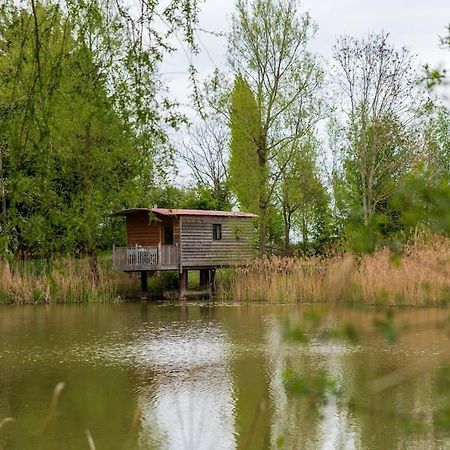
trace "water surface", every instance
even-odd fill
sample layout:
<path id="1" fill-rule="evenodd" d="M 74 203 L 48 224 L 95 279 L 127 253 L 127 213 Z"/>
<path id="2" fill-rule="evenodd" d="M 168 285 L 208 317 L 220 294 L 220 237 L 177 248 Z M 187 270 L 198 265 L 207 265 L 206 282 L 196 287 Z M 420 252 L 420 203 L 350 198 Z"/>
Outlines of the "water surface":
<path id="1" fill-rule="evenodd" d="M 119 304 L 15 306 L 0 307 L 0 422 L 7 417 L 15 418 L 0 428 L 0 449 L 88 449 L 88 433 L 97 449 L 262 449 L 266 448 L 311 449 L 395 449 L 450 448 L 450 440 L 441 412 L 450 407 L 450 399 L 435 368 L 445 362 L 449 347 L 448 329 L 436 325 L 449 314 L 444 310 L 422 309 L 403 309 L 395 311 L 395 323 L 411 325 L 393 345 L 373 329 L 374 318 L 385 316 L 378 310 L 300 305 L 219 305 L 203 304 Z M 283 337 L 283 322 L 286 317 L 299 322 L 319 308 L 324 325 L 333 328 L 345 323 L 354 323 L 365 332 L 358 342 L 324 340 L 312 333 L 307 343 L 288 341 Z M 306 379 L 321 373 L 334 382 L 321 399 L 310 394 L 295 395 L 286 388 L 283 377 L 287 367 Z M 376 391 L 373 382 L 395 371 L 403 378 L 389 387 Z M 60 381 L 65 383 L 53 414 L 51 402 L 55 387 Z"/>

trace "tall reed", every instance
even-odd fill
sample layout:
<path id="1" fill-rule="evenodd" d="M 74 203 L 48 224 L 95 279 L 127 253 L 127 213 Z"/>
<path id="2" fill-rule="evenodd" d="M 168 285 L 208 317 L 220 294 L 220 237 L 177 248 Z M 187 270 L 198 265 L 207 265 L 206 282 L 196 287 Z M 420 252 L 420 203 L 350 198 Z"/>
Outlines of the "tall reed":
<path id="1" fill-rule="evenodd" d="M 258 259 L 247 267 L 236 270 L 232 276 L 229 272 L 225 280 L 219 280 L 219 296 L 223 299 L 246 301 L 287 302 L 339 302 L 346 301 L 372 304 L 405 305 L 442 305 L 450 302 L 450 239 L 436 237 L 427 241 L 418 241 L 406 246 L 400 259 L 394 258 L 386 248 L 373 254 L 359 257 L 349 254 L 344 254 L 328 258 L 322 257 L 298 258 L 277 257 Z"/>
<path id="2" fill-rule="evenodd" d="M 77 259 L 66 257 L 45 262 L 39 261 L 10 262 L 0 260 L 0 303 L 14 303 L 18 304 L 31 303 L 106 301 L 122 298 L 128 295 L 136 294 L 137 281 L 125 273 L 111 271 L 111 257 L 99 257 L 98 269 L 94 275 L 92 271 L 92 267 L 88 259 Z"/>

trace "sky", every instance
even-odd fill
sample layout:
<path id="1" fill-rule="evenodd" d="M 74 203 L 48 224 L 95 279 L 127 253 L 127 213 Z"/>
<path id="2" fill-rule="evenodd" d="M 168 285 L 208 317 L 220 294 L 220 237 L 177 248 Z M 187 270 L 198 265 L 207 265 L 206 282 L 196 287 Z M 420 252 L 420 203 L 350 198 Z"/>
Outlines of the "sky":
<path id="1" fill-rule="evenodd" d="M 417 58 L 417 64 L 421 66 L 428 64 L 432 67 L 442 68 L 447 67 L 450 74 L 450 51 L 439 47 L 439 36 L 446 35 L 446 27 L 450 22 L 450 0 L 302 0 L 300 10 L 309 12 L 319 29 L 310 44 L 310 49 L 322 57 L 325 66 L 331 59 L 333 45 L 337 37 L 343 34 L 350 34 L 356 36 L 363 36 L 370 32 L 379 32 L 384 31 L 390 33 L 391 41 L 396 47 L 407 47 Z M 230 29 L 231 18 L 234 8 L 235 0 L 199 0 L 201 9 L 199 20 L 199 28 L 203 30 L 198 33 L 198 43 L 201 51 L 191 61 L 178 41 L 173 44 L 179 49 L 166 59 L 161 69 L 162 74 L 167 84 L 170 97 L 179 103 L 183 112 L 188 116 L 191 122 L 199 120 L 190 103 L 191 88 L 187 72 L 188 62 L 193 62 L 198 72 L 198 79 L 204 79 L 217 67 L 222 68 L 226 67 L 226 34 Z M 176 158 L 178 172 L 174 180 L 175 184 L 188 185 L 193 181 L 189 170 L 182 161 Z M 177 147 L 187 138 L 186 131 L 182 130 L 172 136 Z M 448 86 L 437 93 L 446 97 L 446 103 L 450 103 L 450 90 Z M 224 37 L 218 37 L 206 31 L 222 32 Z M 319 134 L 325 137 L 324 127 L 319 124 Z M 324 150 L 324 158 L 327 162 L 332 157 Z"/>
<path id="2" fill-rule="evenodd" d="M 316 36 L 311 42 L 310 48 L 327 60 L 331 59 L 331 50 L 336 37 L 343 34 L 363 35 L 370 31 L 384 31 L 390 33 L 392 43 L 399 47 L 406 46 L 417 56 L 420 65 L 427 63 L 434 67 L 445 66 L 450 69 L 450 51 L 439 48 L 439 35 L 445 35 L 445 28 L 450 22 L 450 0 L 302 0 L 301 9 L 308 12 L 319 27 Z M 178 43 L 179 50 L 168 58 L 162 68 L 163 76 L 168 83 L 170 95 L 184 105 L 188 103 L 189 83 L 186 71 L 188 64 L 188 58 Z M 193 60 L 201 78 L 208 75 L 215 67 L 224 67 L 226 63 L 226 37 L 219 37 L 200 31 L 198 36 L 201 52 Z M 230 18 L 234 8 L 234 0 L 200 0 L 200 29 L 226 33 L 230 28 Z"/>

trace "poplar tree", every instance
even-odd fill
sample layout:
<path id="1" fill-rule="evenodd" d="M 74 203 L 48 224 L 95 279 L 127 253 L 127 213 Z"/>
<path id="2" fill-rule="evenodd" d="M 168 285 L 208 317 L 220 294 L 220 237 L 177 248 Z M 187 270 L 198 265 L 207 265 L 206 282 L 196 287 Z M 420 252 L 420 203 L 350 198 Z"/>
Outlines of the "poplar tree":
<path id="1" fill-rule="evenodd" d="M 229 62 L 234 74 L 243 77 L 254 95 L 253 111 L 248 112 L 259 117 L 257 130 L 258 136 L 253 135 L 253 129 L 248 145 L 256 145 L 258 174 L 258 183 L 254 188 L 258 198 L 259 232 L 259 251 L 261 256 L 266 253 L 266 237 L 269 214 L 275 201 L 275 193 L 285 167 L 277 164 L 278 155 L 284 153 L 282 160 L 286 165 L 293 155 L 292 150 L 296 148 L 294 144 L 312 129 L 321 116 L 319 91 L 323 78 L 323 73 L 317 60 L 307 47 L 310 38 L 314 35 L 316 28 L 309 15 L 300 13 L 299 2 L 295 0 L 254 0 L 250 2 L 238 0 L 229 38 Z M 235 145 L 235 153 L 239 152 L 239 148 Z"/>
<path id="2" fill-rule="evenodd" d="M 257 213 L 262 209 L 267 201 L 266 195 L 267 173 L 267 160 L 261 157 L 258 151 L 258 144 L 261 137 L 261 122 L 260 112 L 254 94 L 246 81 L 242 76 L 238 75 L 235 80 L 231 98 L 231 128 L 230 181 L 241 206 L 246 210 Z"/>

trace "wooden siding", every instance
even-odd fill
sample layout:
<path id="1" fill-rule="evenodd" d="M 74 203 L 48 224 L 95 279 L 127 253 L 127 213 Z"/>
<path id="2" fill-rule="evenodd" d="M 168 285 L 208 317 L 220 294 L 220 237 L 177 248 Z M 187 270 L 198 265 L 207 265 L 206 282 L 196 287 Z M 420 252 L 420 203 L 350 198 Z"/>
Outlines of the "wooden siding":
<path id="1" fill-rule="evenodd" d="M 235 265 L 244 264 L 252 257 L 252 244 L 253 227 L 252 220 L 247 218 L 225 217 L 195 217 L 183 216 L 181 223 L 181 255 L 183 267 L 209 267 Z M 213 240 L 213 224 L 222 224 L 222 240 Z"/>
<path id="2" fill-rule="evenodd" d="M 158 245 L 160 241 L 160 226 L 158 222 L 149 223 L 149 217 L 148 213 L 140 213 L 127 216 L 126 226 L 127 232 L 127 245 L 130 246 L 138 245 L 145 246 L 151 246 Z"/>
<path id="3" fill-rule="evenodd" d="M 138 245 L 145 246 L 154 246 L 163 243 L 163 227 L 161 221 L 154 221 L 150 223 L 148 213 L 144 212 L 142 213 L 138 213 L 127 216 L 126 222 L 127 236 L 127 245 L 130 246 Z M 174 218 L 168 218 L 163 220 L 166 222 L 173 223 L 174 235 L 174 244 L 180 243 L 180 233 L 179 220 Z"/>

